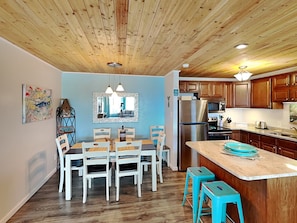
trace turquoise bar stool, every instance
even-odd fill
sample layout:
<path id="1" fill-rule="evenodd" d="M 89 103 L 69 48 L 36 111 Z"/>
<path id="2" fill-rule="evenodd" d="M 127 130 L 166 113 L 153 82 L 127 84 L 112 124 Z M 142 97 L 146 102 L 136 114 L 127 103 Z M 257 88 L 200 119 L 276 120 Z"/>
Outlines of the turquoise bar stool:
<path id="1" fill-rule="evenodd" d="M 244 219 L 241 201 L 240 194 L 230 186 L 226 183 L 223 181 L 214 181 L 212 182 L 203 182 L 202 185 L 200 196 L 199 206 L 198 213 L 198 221 L 201 220 L 202 213 L 202 209 L 203 201 L 205 200 L 206 196 L 211 200 L 211 206 L 212 223 L 226 223 L 226 217 L 231 218 L 227 215 L 226 211 L 226 208 L 228 203 L 233 203 L 237 205 L 238 213 L 240 221 L 240 223 L 244 223 Z"/>
<path id="2" fill-rule="evenodd" d="M 187 201 L 187 196 L 189 192 L 188 188 L 189 180 L 192 179 L 192 204 L 190 203 L 192 208 L 193 218 L 193 223 L 196 223 L 197 219 L 198 205 L 198 201 L 200 190 L 200 186 L 202 182 L 211 181 L 211 180 L 215 180 L 215 175 L 209 170 L 205 167 L 188 167 L 187 170 L 186 175 L 186 179 L 185 183 L 183 200 L 182 205 L 184 206 L 186 199 Z"/>

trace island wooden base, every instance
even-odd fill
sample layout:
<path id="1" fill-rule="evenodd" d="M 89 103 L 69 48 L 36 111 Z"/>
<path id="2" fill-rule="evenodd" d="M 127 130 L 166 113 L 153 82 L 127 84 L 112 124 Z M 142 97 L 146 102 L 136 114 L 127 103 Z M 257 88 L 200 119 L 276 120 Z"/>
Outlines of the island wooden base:
<path id="1" fill-rule="evenodd" d="M 297 223 L 297 177 L 287 177 L 261 180 L 247 181 L 239 179 L 206 158 L 200 155 L 200 166 L 205 166 L 215 174 L 218 180 L 223 180 L 235 189 L 241 194 L 245 223 Z M 237 222 L 239 222 L 236 206 L 234 205 L 228 205 L 228 214 Z"/>

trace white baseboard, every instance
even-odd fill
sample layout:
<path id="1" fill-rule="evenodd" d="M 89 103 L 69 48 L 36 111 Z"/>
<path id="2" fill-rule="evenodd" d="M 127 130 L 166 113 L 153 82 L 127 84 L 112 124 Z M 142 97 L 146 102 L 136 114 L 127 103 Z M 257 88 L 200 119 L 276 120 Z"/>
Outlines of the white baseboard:
<path id="1" fill-rule="evenodd" d="M 8 221 L 25 203 L 43 186 L 55 173 L 58 170 L 55 168 L 44 178 L 42 182 L 41 182 L 30 192 L 12 209 L 0 220 L 0 223 L 4 223 Z M 57 192 L 58 190 L 58 185 L 57 187 Z"/>

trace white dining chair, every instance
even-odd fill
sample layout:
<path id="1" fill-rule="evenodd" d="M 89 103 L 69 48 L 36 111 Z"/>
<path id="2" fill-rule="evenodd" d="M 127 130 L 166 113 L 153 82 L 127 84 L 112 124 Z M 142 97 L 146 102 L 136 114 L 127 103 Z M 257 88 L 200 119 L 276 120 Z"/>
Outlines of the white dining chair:
<path id="1" fill-rule="evenodd" d="M 141 197 L 141 165 L 140 163 L 141 157 L 142 141 L 138 140 L 139 141 L 131 141 L 115 142 L 115 156 L 116 164 L 115 175 L 116 197 L 116 201 L 119 201 L 120 182 L 120 178 L 122 177 L 133 176 L 135 181 L 133 182 L 137 184 L 138 192 L 138 197 Z"/>
<path id="2" fill-rule="evenodd" d="M 156 160 L 157 158 L 156 166 L 157 164 L 157 172 L 159 176 L 160 180 L 160 183 L 163 183 L 162 166 L 163 149 L 165 144 L 165 139 L 166 135 L 164 132 L 160 132 L 157 143 L 156 147 L 157 151 L 156 156 L 157 154 Z M 145 166 L 148 167 L 146 166 L 152 165 L 151 161 L 147 160 L 142 160 L 141 163 L 141 184 L 142 182 L 143 174 L 143 170 Z"/>
<path id="3" fill-rule="evenodd" d="M 164 132 L 165 134 L 165 127 L 162 125 L 154 125 L 150 126 L 150 138 L 153 142 L 154 145 L 157 145 L 158 137 L 160 132 Z M 163 154 L 165 155 L 166 159 L 167 166 L 169 166 L 170 160 L 170 151 L 168 147 L 164 147 L 163 150 Z"/>
<path id="4" fill-rule="evenodd" d="M 110 139 L 111 137 L 111 128 L 94 128 L 93 131 L 93 138 L 95 142 L 97 138 L 98 139 L 103 139 L 101 138 L 105 139 L 103 138 Z"/>
<path id="5" fill-rule="evenodd" d="M 64 135 L 59 136 L 55 139 L 59 157 L 60 175 L 59 188 L 59 192 L 62 192 L 63 190 L 65 171 L 65 155 L 68 151 L 70 148 L 68 140 L 67 134 L 62 134 Z M 82 176 L 83 170 L 83 166 L 73 166 L 72 165 L 71 170 L 78 170 L 79 172 L 79 176 Z"/>
<path id="6" fill-rule="evenodd" d="M 106 200 L 109 201 L 109 188 L 111 185 L 111 176 L 110 159 L 109 161 L 110 155 L 110 142 L 87 142 L 89 143 L 82 142 L 83 162 L 83 203 L 85 203 L 87 198 L 87 192 L 88 188 L 87 186 L 88 180 L 90 183 L 92 179 L 97 178 L 106 178 Z"/>
<path id="7" fill-rule="evenodd" d="M 162 125 L 154 125 L 150 126 L 150 138 L 153 142 L 154 145 L 157 145 L 158 135 L 159 137 L 159 132 L 165 132 L 164 126 Z"/>
<path id="8" fill-rule="evenodd" d="M 127 127 L 125 129 L 126 134 L 126 138 L 133 139 L 135 138 L 136 133 L 135 128 Z M 120 138 L 120 133 L 122 129 L 120 128 L 118 128 L 118 138 Z"/>

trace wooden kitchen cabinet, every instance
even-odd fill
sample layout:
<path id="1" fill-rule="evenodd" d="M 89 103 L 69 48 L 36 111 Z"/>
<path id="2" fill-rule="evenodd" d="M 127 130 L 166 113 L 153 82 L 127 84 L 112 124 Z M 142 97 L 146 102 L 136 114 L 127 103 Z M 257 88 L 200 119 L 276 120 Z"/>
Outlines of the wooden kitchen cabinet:
<path id="1" fill-rule="evenodd" d="M 271 77 L 267 77 L 269 78 L 264 78 L 253 80 L 251 82 L 251 108 L 258 108 L 277 109 L 282 109 L 284 105 L 280 102 L 272 102 L 272 98 L 271 96 L 272 92 L 272 88 L 271 83 L 272 82 Z"/>
<path id="2" fill-rule="evenodd" d="M 198 93 L 199 91 L 199 82 L 195 81 L 179 81 L 179 91 L 182 93 Z M 200 95 L 199 96 L 200 98 Z"/>
<path id="3" fill-rule="evenodd" d="M 249 143 L 248 132 L 244 131 L 241 130 L 240 133 L 240 141 L 244 143 L 248 143 L 247 144 Z"/>
<path id="4" fill-rule="evenodd" d="M 266 150 L 270 152 L 277 153 L 277 139 L 273 137 L 267 136 L 262 135 L 261 138 L 261 143 L 259 148 Z"/>
<path id="5" fill-rule="evenodd" d="M 297 101 L 297 77 L 296 79 L 297 73 L 295 72 L 291 72 L 293 73 L 289 73 L 273 76 L 272 79 L 272 101 L 277 102 L 296 101 Z"/>
<path id="6" fill-rule="evenodd" d="M 237 108 L 246 108 L 250 107 L 250 82 L 234 82 L 233 85 L 233 92 L 234 94 L 233 99 L 234 107 Z"/>
<path id="7" fill-rule="evenodd" d="M 250 133 L 249 131 L 248 136 L 248 142 L 249 144 L 254 146 L 258 148 L 260 148 L 260 141 L 261 143 L 260 138 L 261 135 L 254 133 Z"/>
<path id="8" fill-rule="evenodd" d="M 224 82 L 200 82 L 199 85 L 199 97 L 204 98 L 214 97 L 219 98 L 224 98 Z"/>
<path id="9" fill-rule="evenodd" d="M 276 153 L 283 156 L 294 159 L 297 159 L 297 142 L 292 141 L 264 135 L 259 134 L 245 131 L 244 130 L 240 130 L 240 142 L 250 144 L 258 148 L 260 148 L 266 150 L 270 152 Z M 232 135 L 233 137 L 233 133 L 232 131 Z M 238 135 L 235 136 L 238 137 Z"/>
<path id="10" fill-rule="evenodd" d="M 260 79 L 252 80 L 251 83 L 251 107 L 256 108 L 271 108 L 271 78 L 262 78 Z"/>
<path id="11" fill-rule="evenodd" d="M 280 139 L 277 139 L 278 146 L 277 153 L 283 156 L 285 156 L 293 159 L 297 159 L 297 143 L 292 141 Z"/>
<path id="12" fill-rule="evenodd" d="M 234 140 L 239 141 L 241 141 L 240 134 L 240 130 L 232 130 L 232 134 L 231 138 Z"/>
<path id="13" fill-rule="evenodd" d="M 235 107 L 233 105 L 233 83 L 231 82 L 226 82 L 224 85 L 224 95 L 226 108 L 231 108 Z"/>

